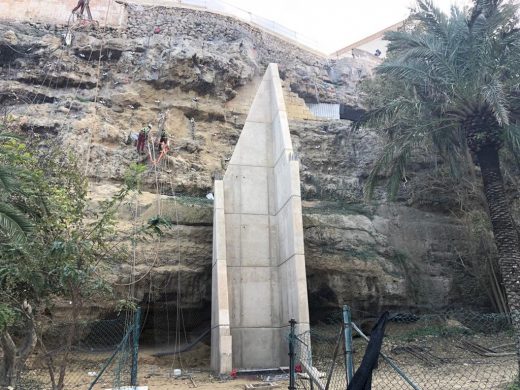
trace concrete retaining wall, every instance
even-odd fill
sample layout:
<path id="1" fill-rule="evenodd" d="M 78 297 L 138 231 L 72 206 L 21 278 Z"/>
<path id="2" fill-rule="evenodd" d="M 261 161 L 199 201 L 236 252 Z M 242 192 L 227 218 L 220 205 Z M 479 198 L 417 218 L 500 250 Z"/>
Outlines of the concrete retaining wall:
<path id="1" fill-rule="evenodd" d="M 213 334 L 212 349 L 212 368 L 219 373 L 229 372 L 231 367 L 245 369 L 270 369 L 288 365 L 287 339 L 289 320 L 296 319 L 300 331 L 308 329 L 309 323 L 300 186 L 299 163 L 294 157 L 282 89 L 277 66 L 270 64 L 260 84 L 245 124 L 230 161 L 223 180 L 215 183 L 215 216 L 213 254 L 212 323 Z M 228 358 L 231 343 L 232 359 Z M 231 340 L 226 334 L 230 328 Z"/>

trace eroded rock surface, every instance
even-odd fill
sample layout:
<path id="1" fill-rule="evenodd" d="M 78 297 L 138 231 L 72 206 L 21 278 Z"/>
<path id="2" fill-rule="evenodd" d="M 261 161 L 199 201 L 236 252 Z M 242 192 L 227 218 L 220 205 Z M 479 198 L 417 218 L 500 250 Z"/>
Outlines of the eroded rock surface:
<path id="1" fill-rule="evenodd" d="M 141 243 L 136 255 L 106 275 L 123 297 L 128 291 L 128 283 L 136 279 L 135 294 L 140 302 L 152 305 L 158 313 L 180 305 L 186 310 L 188 326 L 195 326 L 209 319 L 212 237 L 212 203 L 204 198 L 212 189 L 213 178 L 223 172 L 236 143 L 258 80 L 269 62 L 278 62 L 287 102 L 293 144 L 301 161 L 301 171 L 308 284 L 312 319 L 319 320 L 346 302 L 355 309 L 355 316 L 374 315 L 381 310 L 427 310 L 444 308 L 454 304 L 488 305 L 482 296 L 468 297 L 465 287 L 476 283 L 460 266 L 472 242 L 460 220 L 452 212 L 452 206 L 423 208 L 405 191 L 397 204 L 388 203 L 383 189 L 377 193 L 375 205 L 363 204 L 363 185 L 383 142 L 371 131 L 353 131 L 350 121 L 309 120 L 304 101 L 341 103 L 359 109 L 358 81 L 370 75 L 378 59 L 365 58 L 327 59 L 286 42 L 263 31 L 232 18 L 187 9 L 129 6 L 129 24 L 127 30 L 74 30 L 71 47 L 64 45 L 65 26 L 7 23 L 0 24 L 0 103 L 19 120 L 27 135 L 57 141 L 76 153 L 91 181 L 92 201 L 102 200 L 117 190 L 130 163 L 143 162 L 148 168 L 144 176 L 145 190 L 141 198 L 132 200 L 120 217 L 120 227 L 128 233 L 136 221 L 146 221 L 160 213 L 175 225 L 162 238 Z M 173 150 L 156 167 L 125 141 L 147 123 L 154 124 L 154 132 L 162 123 L 170 136 Z M 430 168 L 418 165 L 407 188 L 413 188 Z M 131 210 L 137 206 L 137 218 Z M 135 260 L 135 275 L 131 276 Z"/>

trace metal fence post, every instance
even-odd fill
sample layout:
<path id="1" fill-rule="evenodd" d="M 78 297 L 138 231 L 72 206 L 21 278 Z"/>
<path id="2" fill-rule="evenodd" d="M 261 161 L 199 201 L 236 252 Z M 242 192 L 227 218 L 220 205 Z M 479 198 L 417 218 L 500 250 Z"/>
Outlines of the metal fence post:
<path id="1" fill-rule="evenodd" d="M 131 379 L 131 386 L 137 386 L 138 368 L 138 353 L 139 343 L 140 329 L 141 313 L 141 309 L 142 308 L 138 307 L 135 313 L 134 317 L 132 345 L 132 356 Z"/>
<path id="2" fill-rule="evenodd" d="M 352 329 L 351 314 L 350 309 L 348 305 L 344 305 L 343 308 L 344 335 L 345 349 L 345 365 L 346 369 L 347 385 L 351 382 L 353 375 L 353 359 L 352 336 Z"/>
<path id="3" fill-rule="evenodd" d="M 295 332 L 295 328 L 296 322 L 293 318 L 288 322 L 290 323 L 289 346 L 289 385 L 288 390 L 296 390 L 295 383 L 295 375 L 296 377 L 295 368 L 295 354 L 294 350 Z"/>
<path id="4" fill-rule="evenodd" d="M 116 349 L 106 362 L 89 387 L 88 390 L 92 390 L 94 386 L 102 376 L 116 356 L 125 346 L 129 341 L 130 332 L 127 331 L 121 342 L 117 347 Z"/>

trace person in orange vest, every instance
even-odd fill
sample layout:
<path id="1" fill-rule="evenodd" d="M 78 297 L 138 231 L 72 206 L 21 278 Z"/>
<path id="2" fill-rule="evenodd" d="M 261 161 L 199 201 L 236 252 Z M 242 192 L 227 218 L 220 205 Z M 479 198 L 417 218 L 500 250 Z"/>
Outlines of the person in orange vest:
<path id="1" fill-rule="evenodd" d="M 163 152 L 164 151 L 165 153 L 169 151 L 169 142 L 167 134 L 165 130 L 163 130 L 160 135 L 159 146 L 159 152 Z"/>

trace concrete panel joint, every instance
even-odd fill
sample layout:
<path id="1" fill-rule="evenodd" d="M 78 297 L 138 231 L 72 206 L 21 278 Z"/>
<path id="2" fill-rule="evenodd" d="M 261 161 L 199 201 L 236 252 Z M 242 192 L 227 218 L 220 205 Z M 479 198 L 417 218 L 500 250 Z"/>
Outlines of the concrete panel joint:
<path id="1" fill-rule="evenodd" d="M 218 373 L 228 373 L 233 369 L 270 369 L 288 365 L 287 346 L 288 320 L 295 319 L 298 323 L 298 329 L 303 332 L 309 328 L 308 302 L 303 241 L 303 232 L 299 169 L 299 163 L 296 155 L 293 151 L 282 88 L 276 64 L 270 64 L 261 82 L 223 179 L 215 181 L 212 281 L 212 350 L 211 359 L 212 369 Z"/>

